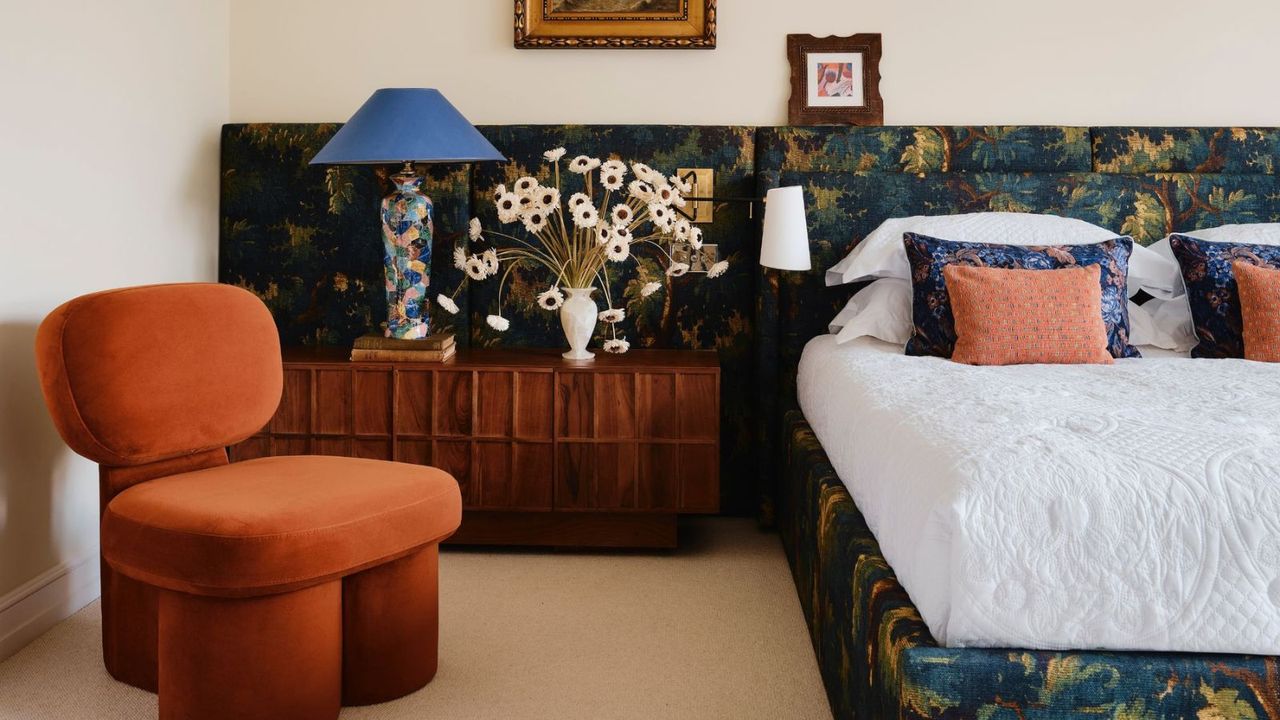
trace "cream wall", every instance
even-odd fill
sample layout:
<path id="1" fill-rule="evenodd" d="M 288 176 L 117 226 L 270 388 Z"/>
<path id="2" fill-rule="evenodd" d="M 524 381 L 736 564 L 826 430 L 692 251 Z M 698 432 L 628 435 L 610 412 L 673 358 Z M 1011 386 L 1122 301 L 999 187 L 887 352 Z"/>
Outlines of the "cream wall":
<path id="1" fill-rule="evenodd" d="M 72 296 L 113 286 L 216 277 L 218 132 L 228 113 L 228 0 L 63 0 L 56 2 L 0 0 L 0 307 L 0 601 L 15 601 L 14 590 L 58 567 L 96 571 L 98 490 L 96 467 L 71 453 L 57 436 L 42 403 L 33 365 L 35 326 L 46 313 Z M 0 602 L 0 616 L 14 608 Z M 0 641 L 14 628 L 0 627 Z"/>
<path id="2" fill-rule="evenodd" d="M 714 51 L 516 50 L 512 47 L 512 0 L 232 0 L 232 121 L 344 121 L 374 88 L 386 86 L 438 86 L 475 123 L 599 123 L 785 124 L 789 81 L 784 38 L 788 32 L 820 35 L 877 32 L 884 34 L 883 93 L 888 124 L 1280 124 L 1280 94 L 1271 91 L 1271 76 L 1280 59 L 1274 28 L 1280 27 L 1280 4 L 1270 0 L 1073 0 L 1069 2 L 898 0 L 719 0 L 719 46 Z"/>

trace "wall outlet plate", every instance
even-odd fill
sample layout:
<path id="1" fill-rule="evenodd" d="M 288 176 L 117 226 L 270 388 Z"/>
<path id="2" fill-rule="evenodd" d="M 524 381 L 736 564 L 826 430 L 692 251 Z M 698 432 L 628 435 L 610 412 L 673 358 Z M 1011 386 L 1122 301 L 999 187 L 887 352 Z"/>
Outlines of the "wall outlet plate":
<path id="1" fill-rule="evenodd" d="M 691 252 L 692 248 L 687 243 L 673 247 L 672 256 L 672 262 L 686 263 L 690 266 L 688 272 L 695 273 L 706 273 L 719 259 L 718 244 L 704 244 L 696 253 Z"/>
<path id="2" fill-rule="evenodd" d="M 688 197 L 712 197 L 714 193 L 714 170 L 702 168 L 677 168 L 676 175 L 684 181 L 692 184 L 691 192 L 684 194 Z M 690 200 L 682 210 L 684 215 L 689 218 L 691 223 L 709 223 L 713 222 L 714 204 L 709 200 L 694 201 Z"/>

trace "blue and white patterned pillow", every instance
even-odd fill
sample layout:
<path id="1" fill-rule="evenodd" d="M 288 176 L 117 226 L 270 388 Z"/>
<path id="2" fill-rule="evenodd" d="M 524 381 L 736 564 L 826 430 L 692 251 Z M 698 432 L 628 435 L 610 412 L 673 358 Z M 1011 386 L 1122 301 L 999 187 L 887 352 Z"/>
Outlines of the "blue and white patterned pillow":
<path id="1" fill-rule="evenodd" d="M 1102 314 L 1107 330 L 1109 352 L 1116 358 L 1140 357 L 1140 353 L 1129 343 L 1127 283 L 1128 266 L 1134 243 L 1130 237 L 1120 237 L 1100 243 L 1085 245 L 1023 246 L 950 241 L 912 233 L 904 233 L 904 243 L 912 273 L 913 295 L 913 332 L 905 347 L 906 355 L 951 357 L 956 339 L 953 315 L 942 270 L 948 264 L 959 264 L 1010 269 L 1057 269 L 1076 266 L 1101 265 Z"/>
<path id="2" fill-rule="evenodd" d="M 1205 241 L 1184 235 L 1170 235 L 1169 244 L 1181 269 L 1198 342 L 1190 353 L 1196 358 L 1244 358 L 1243 324 L 1236 280 L 1231 263 L 1239 261 L 1270 268 L 1280 268 L 1280 246 Z"/>

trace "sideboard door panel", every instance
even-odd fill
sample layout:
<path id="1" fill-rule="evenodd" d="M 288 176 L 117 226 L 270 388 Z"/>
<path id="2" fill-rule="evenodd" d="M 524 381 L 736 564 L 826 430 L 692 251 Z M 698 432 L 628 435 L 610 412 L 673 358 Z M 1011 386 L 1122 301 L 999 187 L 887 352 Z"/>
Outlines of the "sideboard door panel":
<path id="1" fill-rule="evenodd" d="M 524 443 L 516 442 L 514 448 L 508 502 L 511 507 L 526 509 L 548 510 L 552 508 L 554 495 L 554 464 L 553 445 L 549 443 Z"/>
<path id="2" fill-rule="evenodd" d="M 473 406 L 472 383 L 472 373 L 468 371 L 441 371 L 436 373 L 436 394 L 434 404 L 436 423 L 435 434 L 449 436 L 469 436 L 472 432 Z"/>
<path id="3" fill-rule="evenodd" d="M 369 435 L 390 436 L 392 432 L 392 374 L 390 370 L 357 370 L 354 376 L 354 394 L 359 400 L 354 409 L 354 430 L 356 435 Z"/>
<path id="4" fill-rule="evenodd" d="M 512 493 L 511 481 L 512 477 L 512 448 L 508 442 L 476 442 L 475 446 L 476 450 L 474 482 L 478 487 L 480 501 L 479 505 L 483 507 L 503 507 L 510 505 Z"/>
<path id="5" fill-rule="evenodd" d="M 597 487 L 596 506 L 601 509 L 634 509 L 637 505 L 637 494 L 636 479 L 637 452 L 635 443 L 601 443 L 596 446 L 596 467 Z"/>
<path id="6" fill-rule="evenodd" d="M 556 419 L 555 428 L 557 438 L 594 438 L 594 379 L 592 374 L 587 372 L 564 372 L 556 374 Z"/>
<path id="7" fill-rule="evenodd" d="M 680 493 L 680 510 L 687 512 L 717 512 L 719 508 L 719 450 L 714 444 L 687 444 L 681 446 L 678 460 Z"/>
<path id="8" fill-rule="evenodd" d="M 557 509 L 587 509 L 594 506 L 595 498 L 594 488 L 595 480 L 595 446 L 589 442 L 558 443 L 556 462 L 556 483 L 554 504 Z"/>
<path id="9" fill-rule="evenodd" d="M 513 373 L 504 371 L 497 372 L 476 372 L 477 385 L 476 398 L 475 436 L 511 438 L 513 423 Z"/>
<path id="10" fill-rule="evenodd" d="M 273 433 L 306 435 L 310 433 L 311 407 L 311 369 L 285 369 L 283 377 L 283 390 L 280 405 L 269 427 Z"/>
<path id="11" fill-rule="evenodd" d="M 529 439 L 552 440 L 554 399 L 553 374 L 549 372 L 516 372 L 514 436 L 519 439 Z"/>
<path id="12" fill-rule="evenodd" d="M 635 376 L 630 373 L 602 373 L 595 373 L 596 384 L 595 393 L 596 428 L 595 437 L 601 439 L 630 439 L 636 437 L 635 414 Z"/>
<path id="13" fill-rule="evenodd" d="M 396 434 L 404 436 L 429 436 L 432 431 L 432 373 L 427 371 L 407 370 L 396 372 L 395 420 Z"/>
<path id="14" fill-rule="evenodd" d="M 313 420 L 315 432 L 322 435 L 349 435 L 351 431 L 352 401 L 352 370 L 318 370 L 315 374 L 315 416 Z"/>
<path id="15" fill-rule="evenodd" d="M 467 441 L 442 441 L 436 441 L 433 451 L 433 462 L 435 466 L 451 474 L 459 483 L 464 506 L 475 506 L 479 504 L 479 498 L 475 486 L 471 481 L 471 443 Z"/>
<path id="16" fill-rule="evenodd" d="M 643 373 L 637 376 L 638 413 L 639 431 L 640 437 L 649 438 L 676 439 L 679 435 L 679 424 L 676 409 L 676 375 L 672 373 Z"/>
<path id="17" fill-rule="evenodd" d="M 676 510 L 678 505 L 677 445 L 669 443 L 642 443 L 639 447 L 639 472 L 638 505 L 640 509 L 651 510 Z"/>

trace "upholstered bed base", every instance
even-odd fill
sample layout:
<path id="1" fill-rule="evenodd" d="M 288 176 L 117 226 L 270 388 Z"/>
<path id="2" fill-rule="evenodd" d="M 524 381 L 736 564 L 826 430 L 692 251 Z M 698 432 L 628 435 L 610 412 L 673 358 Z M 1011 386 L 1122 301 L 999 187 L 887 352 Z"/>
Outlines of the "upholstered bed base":
<path id="1" fill-rule="evenodd" d="M 982 718 L 986 720 L 1079 717 L 1134 718 L 1280 718 L 1280 657 L 1126 652 L 1061 652 L 939 647 L 882 555 L 876 541 L 802 413 L 792 408 L 783 421 L 785 458 L 779 492 L 779 525 L 835 718 L 883 718 Z"/>

